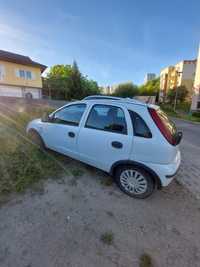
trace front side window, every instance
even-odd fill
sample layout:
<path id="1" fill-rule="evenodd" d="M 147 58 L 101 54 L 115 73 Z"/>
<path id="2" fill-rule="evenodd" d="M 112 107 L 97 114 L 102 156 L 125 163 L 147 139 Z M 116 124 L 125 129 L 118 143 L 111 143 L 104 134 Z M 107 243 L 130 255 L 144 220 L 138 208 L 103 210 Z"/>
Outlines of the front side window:
<path id="1" fill-rule="evenodd" d="M 96 129 L 101 130 L 118 133 L 125 134 L 127 134 L 127 129 L 125 117 L 124 112 L 121 108 L 113 106 L 107 105 L 102 105 L 98 104 L 98 105 L 93 106 L 89 114 L 85 127 L 88 128 Z"/>
<path id="2" fill-rule="evenodd" d="M 129 110 L 129 112 L 131 119 L 134 133 L 134 137 L 135 136 L 146 138 L 152 138 L 152 135 L 150 130 L 144 120 L 135 112 L 131 110 Z"/>
<path id="3" fill-rule="evenodd" d="M 69 125 L 78 126 L 84 112 L 86 108 L 86 104 L 75 104 L 66 107 L 56 112 L 53 117 L 53 122 L 56 123 L 65 124 Z"/>

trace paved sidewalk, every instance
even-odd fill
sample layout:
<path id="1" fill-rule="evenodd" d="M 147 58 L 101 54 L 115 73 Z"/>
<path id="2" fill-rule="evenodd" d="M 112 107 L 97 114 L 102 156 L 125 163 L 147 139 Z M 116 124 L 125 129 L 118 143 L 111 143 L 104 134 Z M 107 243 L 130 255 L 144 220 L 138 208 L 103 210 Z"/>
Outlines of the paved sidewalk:
<path id="1" fill-rule="evenodd" d="M 178 119 L 174 119 L 175 122 L 179 130 L 183 131 L 183 139 L 180 146 L 182 154 L 182 164 L 179 172 L 176 178 L 181 184 L 182 184 L 192 193 L 199 199 L 200 199 L 200 125 L 191 124 L 190 122 L 186 122 Z"/>
<path id="2" fill-rule="evenodd" d="M 182 163 L 179 171 L 176 177 L 176 180 L 187 188 L 196 198 L 200 199 L 200 165 L 195 164 L 191 159 L 187 159 L 185 156 L 184 151 L 182 153 Z"/>

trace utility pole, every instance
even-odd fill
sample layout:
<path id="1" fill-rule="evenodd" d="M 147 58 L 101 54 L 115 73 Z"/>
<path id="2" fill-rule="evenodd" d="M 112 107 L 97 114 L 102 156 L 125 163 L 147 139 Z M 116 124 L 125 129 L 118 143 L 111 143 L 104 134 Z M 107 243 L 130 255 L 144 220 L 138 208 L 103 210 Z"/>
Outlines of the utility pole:
<path id="1" fill-rule="evenodd" d="M 177 101 L 178 93 L 177 78 L 177 77 L 181 76 L 179 75 L 183 73 L 176 70 L 176 74 L 177 74 L 175 77 L 175 93 L 174 108 L 174 113 L 176 111 Z"/>

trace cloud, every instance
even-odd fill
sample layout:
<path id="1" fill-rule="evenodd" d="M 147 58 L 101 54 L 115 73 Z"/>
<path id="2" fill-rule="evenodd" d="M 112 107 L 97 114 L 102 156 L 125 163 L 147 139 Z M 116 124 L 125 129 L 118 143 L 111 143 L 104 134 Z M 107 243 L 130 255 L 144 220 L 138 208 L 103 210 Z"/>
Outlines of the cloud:
<path id="1" fill-rule="evenodd" d="M 51 57 L 55 55 L 55 50 L 51 48 L 49 43 L 47 39 L 45 39 L 45 36 L 43 37 L 36 33 L 33 33 L 30 29 L 29 33 L 21 28 L 16 29 L 16 27 L 4 23 L 0 23 L 0 38 L 1 42 L 0 45 L 0 49 L 1 49 L 21 54 L 29 56 L 34 60 L 42 61 L 41 60 L 41 58 L 46 58 Z"/>
<path id="2" fill-rule="evenodd" d="M 10 25 L 0 23 L 0 37 L 3 38 L 7 38 L 25 43 L 30 44 L 38 42 L 39 43 L 43 45 L 46 45 L 47 43 L 45 40 L 29 32 L 24 31 L 20 29 L 16 29 L 16 27 L 13 27 Z"/>

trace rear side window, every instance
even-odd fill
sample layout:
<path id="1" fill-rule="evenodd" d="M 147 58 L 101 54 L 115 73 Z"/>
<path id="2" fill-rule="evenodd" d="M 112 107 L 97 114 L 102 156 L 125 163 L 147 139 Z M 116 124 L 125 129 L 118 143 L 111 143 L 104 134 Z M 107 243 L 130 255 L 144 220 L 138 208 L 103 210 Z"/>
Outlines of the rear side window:
<path id="1" fill-rule="evenodd" d="M 121 108 L 115 106 L 107 105 L 102 105 L 98 104 L 98 105 L 93 106 L 89 114 L 85 127 L 95 129 L 101 130 L 118 133 L 125 134 L 127 134 L 127 130 L 125 117 L 124 112 Z"/>
<path id="2" fill-rule="evenodd" d="M 133 127 L 134 132 L 134 136 L 136 136 L 146 138 L 152 138 L 152 134 L 144 120 L 142 119 L 140 115 L 133 111 L 129 110 L 129 112 L 131 119 Z"/>

